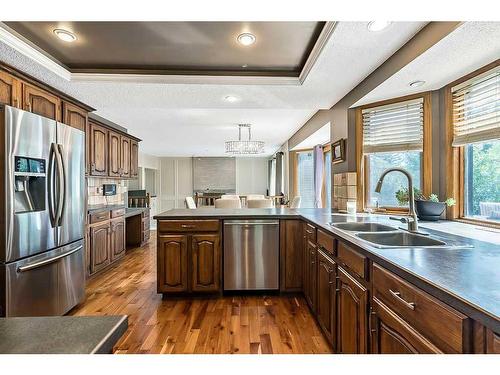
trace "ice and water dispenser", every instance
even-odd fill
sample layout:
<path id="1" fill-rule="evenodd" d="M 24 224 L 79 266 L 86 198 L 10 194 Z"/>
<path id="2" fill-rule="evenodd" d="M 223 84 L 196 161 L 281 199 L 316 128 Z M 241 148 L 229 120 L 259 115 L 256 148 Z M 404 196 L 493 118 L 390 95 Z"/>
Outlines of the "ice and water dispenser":
<path id="1" fill-rule="evenodd" d="M 36 211 L 44 211 L 47 191 L 46 170 L 46 161 L 42 159 L 15 156 L 14 184 L 15 184 L 14 192 L 15 200 L 15 213 L 31 212 Z"/>

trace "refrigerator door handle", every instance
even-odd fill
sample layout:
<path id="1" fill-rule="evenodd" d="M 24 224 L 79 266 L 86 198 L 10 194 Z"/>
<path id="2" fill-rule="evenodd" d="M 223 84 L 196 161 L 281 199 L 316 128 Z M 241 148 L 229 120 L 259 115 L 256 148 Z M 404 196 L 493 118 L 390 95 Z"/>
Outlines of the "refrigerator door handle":
<path id="1" fill-rule="evenodd" d="M 66 195 L 66 186 L 65 171 L 64 164 L 62 156 L 62 145 L 57 144 L 55 149 L 56 151 L 57 170 L 58 180 L 58 187 L 59 185 L 58 194 L 59 194 L 57 207 L 56 220 L 56 225 L 60 226 L 62 221 L 62 217 L 64 210 Z"/>
<path id="2" fill-rule="evenodd" d="M 54 185 L 55 181 L 55 159 L 56 147 L 53 142 L 50 147 L 48 165 L 48 176 L 47 174 L 48 182 L 48 192 L 47 190 L 48 198 L 49 214 L 50 220 L 52 227 L 56 227 L 56 215 L 55 208 L 56 202 Z"/>
<path id="3" fill-rule="evenodd" d="M 24 272 L 35 269 L 54 262 L 58 260 L 66 257 L 82 249 L 84 247 L 81 245 L 77 247 L 76 248 L 62 254 L 56 256 L 52 258 L 46 259 L 42 261 L 36 262 L 23 266 L 17 268 L 17 272 L 19 273 Z"/>

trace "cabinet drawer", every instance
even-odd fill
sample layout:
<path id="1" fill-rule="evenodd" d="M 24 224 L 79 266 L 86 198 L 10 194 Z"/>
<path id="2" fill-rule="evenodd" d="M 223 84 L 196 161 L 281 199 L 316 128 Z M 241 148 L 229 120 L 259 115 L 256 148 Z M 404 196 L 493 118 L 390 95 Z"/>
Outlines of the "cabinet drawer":
<path id="1" fill-rule="evenodd" d="M 364 279 L 367 274 L 367 258 L 356 251 L 341 241 L 339 241 L 337 250 L 338 254 L 337 255 L 342 264 L 348 269 L 352 271 Z"/>
<path id="2" fill-rule="evenodd" d="M 427 293 L 377 265 L 373 263 L 373 296 L 382 301 L 390 308 L 446 353 L 467 353 L 470 349 L 469 335 L 471 322 L 468 317 L 439 301 Z"/>
<path id="3" fill-rule="evenodd" d="M 317 231 L 317 243 L 319 247 L 328 252 L 331 254 L 335 254 L 335 250 L 336 246 L 335 240 L 333 236 L 319 229 Z"/>
<path id="4" fill-rule="evenodd" d="M 305 224 L 304 228 L 306 240 L 312 243 L 316 243 L 316 228 L 313 226 L 309 224 Z"/>
<path id="5" fill-rule="evenodd" d="M 122 216 L 125 214 L 125 209 L 123 208 L 121 209 L 116 209 L 111 211 L 111 218 L 114 218 Z"/>
<path id="6" fill-rule="evenodd" d="M 98 212 L 94 212 L 90 213 L 89 218 L 90 216 L 90 224 L 99 223 L 97 222 L 105 221 L 110 219 L 110 211 L 100 211 Z"/>
<path id="7" fill-rule="evenodd" d="M 168 221 L 159 221 L 159 232 L 183 232 L 218 231 L 219 229 L 219 220 L 170 220 Z"/>

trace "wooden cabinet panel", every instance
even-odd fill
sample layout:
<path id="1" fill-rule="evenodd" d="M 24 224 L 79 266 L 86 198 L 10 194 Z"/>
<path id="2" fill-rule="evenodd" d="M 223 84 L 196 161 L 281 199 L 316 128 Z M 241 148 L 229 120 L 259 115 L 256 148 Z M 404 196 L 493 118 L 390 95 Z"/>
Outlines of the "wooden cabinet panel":
<path id="1" fill-rule="evenodd" d="M 281 283 L 280 287 L 282 291 L 295 292 L 302 291 L 303 265 L 303 248 L 304 244 L 303 239 L 302 222 L 299 220 L 280 220 L 280 265 Z"/>
<path id="2" fill-rule="evenodd" d="M 172 292 L 183 292 L 188 291 L 188 235 L 159 235 L 157 243 L 157 289 L 159 293 Z"/>
<path id="3" fill-rule="evenodd" d="M 28 111 L 57 121 L 61 121 L 61 100 L 57 97 L 39 88 L 27 84 L 23 84 L 23 109 Z"/>
<path id="4" fill-rule="evenodd" d="M 380 301 L 375 298 L 373 300 L 373 310 L 371 316 L 371 352 L 375 354 L 412 354 L 423 353 L 427 354 L 436 353 L 441 353 L 443 352 L 428 340 L 416 330 Z"/>
<path id="5" fill-rule="evenodd" d="M 486 330 L 486 353 L 491 354 L 500 354 L 500 335 L 490 330 Z"/>
<path id="6" fill-rule="evenodd" d="M 362 278 L 365 278 L 368 273 L 367 270 L 368 261 L 366 257 L 360 254 L 345 243 L 343 241 L 339 241 L 338 248 L 338 256 L 341 265 L 350 270 Z"/>
<path id="7" fill-rule="evenodd" d="M 88 116 L 88 112 L 70 103 L 64 101 L 62 102 L 63 108 L 63 113 L 62 122 L 67 125 L 85 132 L 87 126 Z"/>
<path id="8" fill-rule="evenodd" d="M 125 255 L 126 246 L 125 243 L 125 222 L 124 217 L 116 220 L 112 220 L 110 226 L 110 242 L 111 262 L 118 259 Z"/>
<path id="9" fill-rule="evenodd" d="M 108 150 L 108 156 L 109 160 L 108 171 L 108 175 L 111 177 L 121 177 L 121 136 L 117 133 L 109 130 L 108 135 L 108 143 L 109 141 Z"/>
<path id="10" fill-rule="evenodd" d="M 90 122 L 90 156 L 90 175 L 97 176 L 108 176 L 108 131 L 106 128 L 99 125 L 93 122 Z"/>
<path id="11" fill-rule="evenodd" d="M 121 144 L 120 151 L 121 152 L 120 159 L 121 177 L 128 178 L 130 177 L 131 159 L 131 142 L 130 138 L 122 136 L 121 136 L 120 140 Z"/>
<path id="12" fill-rule="evenodd" d="M 336 245 L 336 241 L 333 236 L 319 229 L 317 231 L 317 242 L 318 248 L 333 255 L 335 255 Z"/>
<path id="13" fill-rule="evenodd" d="M 205 291 L 212 292 L 219 290 L 220 280 L 220 238 L 218 234 L 193 234 L 191 238 L 192 281 L 191 290 L 197 292 L 201 292 Z"/>
<path id="14" fill-rule="evenodd" d="M 158 228 L 159 232 L 207 232 L 218 231 L 220 225 L 219 220 L 160 220 L 158 224 Z"/>
<path id="15" fill-rule="evenodd" d="M 5 104 L 14 107 L 21 108 L 22 86 L 21 81 L 12 76 L 6 72 L 0 71 L 0 104 Z"/>
<path id="16" fill-rule="evenodd" d="M 316 264 L 317 260 L 317 249 L 315 244 L 310 242 L 306 240 L 304 259 L 305 260 L 304 285 L 304 292 L 306 300 L 310 307 L 313 312 L 316 312 L 317 288 L 317 268 Z"/>
<path id="17" fill-rule="evenodd" d="M 336 288 L 335 284 L 336 276 L 335 263 L 326 255 L 321 251 L 318 250 L 317 255 L 317 316 L 318 322 L 329 342 L 333 345 L 335 336 L 336 311 L 335 310 Z"/>
<path id="18" fill-rule="evenodd" d="M 101 225 L 95 226 L 90 228 L 90 272 L 91 274 L 95 273 L 104 268 L 110 263 L 109 238 L 110 227 L 109 222 Z"/>
<path id="19" fill-rule="evenodd" d="M 338 281 L 337 304 L 337 349 L 339 353 L 354 354 L 367 353 L 367 325 L 368 293 L 367 289 L 358 282 L 350 275 L 340 267 L 338 267 Z"/>
<path id="20" fill-rule="evenodd" d="M 137 178 L 138 176 L 138 142 L 134 140 L 130 140 L 130 177 L 133 178 Z"/>

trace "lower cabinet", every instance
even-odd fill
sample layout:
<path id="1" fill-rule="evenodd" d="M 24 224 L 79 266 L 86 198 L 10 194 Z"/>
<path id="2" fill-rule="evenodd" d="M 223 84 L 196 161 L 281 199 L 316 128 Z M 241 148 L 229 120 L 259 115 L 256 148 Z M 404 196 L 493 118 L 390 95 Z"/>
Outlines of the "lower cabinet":
<path id="1" fill-rule="evenodd" d="M 118 259 L 125 255 L 126 246 L 125 243 L 125 222 L 124 218 L 119 218 L 110 222 L 110 242 L 111 262 Z"/>
<path id="2" fill-rule="evenodd" d="M 372 308 L 370 325 L 371 337 L 371 353 L 378 354 L 412 354 L 423 353 L 427 354 L 438 353 L 444 353 L 434 345 L 394 312 L 380 301 L 374 297 L 372 304 Z"/>
<path id="3" fill-rule="evenodd" d="M 362 285 L 352 276 L 340 267 L 338 267 L 337 304 L 337 352 L 347 354 L 360 354 L 368 352 L 368 336 L 367 332 L 368 328 L 367 322 L 368 308 L 368 290 Z"/>
<path id="4" fill-rule="evenodd" d="M 302 225 L 302 220 L 280 220 L 280 290 L 283 292 L 301 292 L 303 289 L 303 249 L 304 243 Z"/>
<path id="5" fill-rule="evenodd" d="M 335 285 L 336 277 L 335 262 L 333 261 L 321 251 L 317 251 L 317 307 L 316 309 L 318 322 L 328 340 L 334 347 L 335 335 L 336 314 L 335 310 L 336 304 L 336 289 Z"/>
<path id="6" fill-rule="evenodd" d="M 212 233 L 159 234 L 157 241 L 157 268 L 158 276 L 157 291 L 164 294 L 184 292 L 203 292 L 207 293 L 219 292 L 221 288 L 221 253 L 220 236 L 218 232 Z"/>
<path id="7" fill-rule="evenodd" d="M 304 259 L 305 257 L 304 272 L 304 293 L 306 300 L 310 307 L 313 312 L 316 312 L 317 294 L 317 268 L 316 264 L 317 260 L 317 250 L 316 245 L 307 240 L 305 248 Z"/>
<path id="8" fill-rule="evenodd" d="M 90 244 L 89 248 L 90 252 L 90 261 L 89 274 L 93 274 L 108 266 L 111 261 L 110 246 L 109 242 L 110 224 L 109 222 L 105 222 L 107 223 L 97 225 L 90 228 L 90 232 L 89 236 Z"/>

